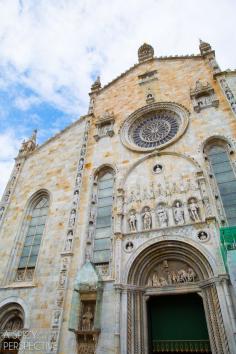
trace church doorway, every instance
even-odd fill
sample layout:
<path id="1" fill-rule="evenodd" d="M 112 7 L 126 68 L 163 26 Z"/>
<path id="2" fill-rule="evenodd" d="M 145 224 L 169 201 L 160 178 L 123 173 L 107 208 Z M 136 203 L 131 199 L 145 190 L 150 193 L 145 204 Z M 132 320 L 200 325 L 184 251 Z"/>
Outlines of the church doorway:
<path id="1" fill-rule="evenodd" d="M 202 298 L 196 292 L 187 294 L 151 296 L 147 302 L 148 318 L 149 350 L 149 354 L 168 353 L 211 353 L 210 345 L 206 321 Z"/>

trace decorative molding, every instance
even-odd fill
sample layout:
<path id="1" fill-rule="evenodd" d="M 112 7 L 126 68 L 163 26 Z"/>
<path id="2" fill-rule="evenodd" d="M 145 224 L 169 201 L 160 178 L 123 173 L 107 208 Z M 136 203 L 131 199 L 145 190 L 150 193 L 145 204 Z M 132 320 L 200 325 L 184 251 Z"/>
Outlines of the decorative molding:
<path id="1" fill-rule="evenodd" d="M 115 113 L 106 111 L 103 115 L 104 116 L 99 117 L 97 121 L 95 123 L 96 129 L 96 133 L 94 136 L 95 140 L 98 141 L 102 138 L 107 136 L 112 137 L 114 134 L 114 128 L 113 130 L 115 119 L 114 114 Z"/>
<path id="2" fill-rule="evenodd" d="M 198 114 L 202 109 L 210 107 L 216 107 L 216 109 L 219 105 L 219 101 L 216 97 L 214 90 L 208 82 L 205 84 L 199 80 L 197 80 L 196 83 L 195 88 L 191 89 L 190 90 L 190 96 L 192 100 L 194 109 Z"/>
<path id="3" fill-rule="evenodd" d="M 51 323 L 50 344 L 50 348 L 48 354 L 54 353 L 58 353 L 59 347 L 59 336 L 63 317 L 64 307 L 64 302 L 68 280 L 69 267 L 73 253 L 73 244 L 76 227 L 78 216 L 79 204 L 83 173 L 84 169 L 84 163 L 86 155 L 88 138 L 90 123 L 89 119 L 86 121 L 82 144 L 80 151 L 80 153 L 77 170 L 75 178 L 75 182 L 71 204 L 71 206 L 66 233 L 65 241 L 61 255 L 61 264 L 54 307 L 52 317 Z"/>

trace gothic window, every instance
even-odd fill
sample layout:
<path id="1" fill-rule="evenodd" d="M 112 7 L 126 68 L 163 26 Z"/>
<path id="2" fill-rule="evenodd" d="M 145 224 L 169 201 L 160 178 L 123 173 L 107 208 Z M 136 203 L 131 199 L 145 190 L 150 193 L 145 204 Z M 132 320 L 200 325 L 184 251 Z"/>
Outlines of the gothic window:
<path id="1" fill-rule="evenodd" d="M 110 258 L 111 248 L 112 224 L 112 215 L 113 195 L 114 173 L 110 170 L 106 170 L 103 174 L 99 174 L 97 182 L 97 202 L 96 213 L 95 234 L 94 238 L 93 259 L 95 264 L 101 263 L 105 263 L 109 262 Z"/>
<path id="2" fill-rule="evenodd" d="M 29 221 L 27 228 L 24 244 L 19 263 L 18 267 L 16 281 L 32 280 L 33 275 L 38 255 L 42 237 L 47 217 L 49 204 L 49 200 L 47 195 L 43 195 L 31 204 L 27 218 Z"/>
<path id="3" fill-rule="evenodd" d="M 225 144 L 220 143 L 218 144 L 213 144 L 209 146 L 206 153 L 218 188 L 224 210 L 227 222 L 229 226 L 236 225 L 236 178 L 231 161 L 229 155 L 229 150 Z"/>

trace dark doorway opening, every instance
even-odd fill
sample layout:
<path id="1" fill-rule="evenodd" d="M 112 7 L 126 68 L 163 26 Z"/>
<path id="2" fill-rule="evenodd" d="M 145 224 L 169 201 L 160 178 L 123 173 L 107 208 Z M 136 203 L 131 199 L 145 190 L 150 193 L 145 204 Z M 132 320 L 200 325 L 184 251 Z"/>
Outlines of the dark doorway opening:
<path id="1" fill-rule="evenodd" d="M 148 323 L 149 345 L 149 354 L 168 353 L 211 353 L 209 338 L 206 322 L 202 299 L 199 295 L 195 293 L 189 294 L 174 295 L 160 296 L 151 296 L 148 302 Z"/>

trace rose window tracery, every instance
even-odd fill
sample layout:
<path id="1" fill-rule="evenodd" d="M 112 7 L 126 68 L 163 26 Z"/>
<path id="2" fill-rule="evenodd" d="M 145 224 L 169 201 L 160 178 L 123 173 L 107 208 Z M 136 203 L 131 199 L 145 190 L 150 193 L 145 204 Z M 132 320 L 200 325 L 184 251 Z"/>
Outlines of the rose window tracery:
<path id="1" fill-rule="evenodd" d="M 133 139 L 133 142 L 138 146 L 147 148 L 154 147 L 161 145 L 165 143 L 171 139 L 177 134 L 179 126 L 178 122 L 178 118 L 171 112 L 157 112 L 159 113 L 154 113 L 148 117 L 145 116 L 132 127 L 130 133 Z"/>
<path id="2" fill-rule="evenodd" d="M 141 151 L 150 151 L 157 148 L 160 149 L 170 144 L 179 138 L 184 132 L 187 127 L 189 112 L 184 107 L 171 102 L 161 103 L 154 103 L 141 108 L 130 115 L 123 125 L 121 131 L 121 139 L 124 145 L 132 150 Z"/>

